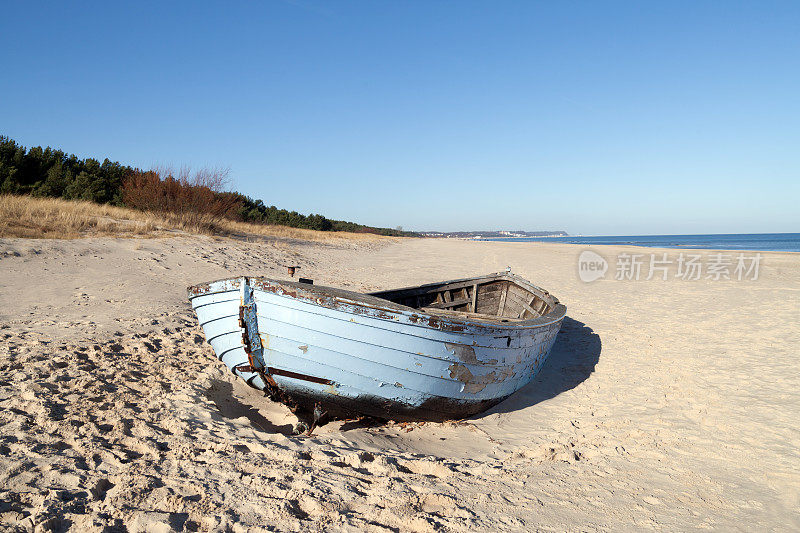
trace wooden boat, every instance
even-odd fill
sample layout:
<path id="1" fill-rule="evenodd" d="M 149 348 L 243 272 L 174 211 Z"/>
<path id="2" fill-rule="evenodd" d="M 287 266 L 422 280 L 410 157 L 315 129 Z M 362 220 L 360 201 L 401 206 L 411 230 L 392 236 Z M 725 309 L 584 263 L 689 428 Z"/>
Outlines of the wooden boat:
<path id="1" fill-rule="evenodd" d="M 532 380 L 542 366 L 556 338 L 567 309 L 553 295 L 508 271 L 484 276 L 366 294 L 303 283 L 255 277 L 232 278 L 202 284 L 188 288 L 189 298 L 207 339 L 219 359 L 248 384 L 293 407 L 299 418 L 309 420 L 312 429 L 322 416 L 345 417 L 364 415 L 397 420 L 441 420 L 466 418 L 495 405 Z"/>

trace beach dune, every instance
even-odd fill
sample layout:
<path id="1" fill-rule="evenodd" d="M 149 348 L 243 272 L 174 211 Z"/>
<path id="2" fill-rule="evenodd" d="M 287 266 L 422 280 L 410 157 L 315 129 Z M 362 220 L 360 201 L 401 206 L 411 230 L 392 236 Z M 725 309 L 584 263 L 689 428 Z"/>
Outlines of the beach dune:
<path id="1" fill-rule="evenodd" d="M 0 240 L 0 524 L 11 529 L 167 531 L 258 530 L 426 531 L 611 530 L 653 529 L 800 530 L 800 394 L 800 254 L 762 252 L 758 279 L 683 279 L 674 275 L 648 277 L 646 266 L 639 280 L 616 280 L 614 265 L 620 254 L 664 254 L 675 260 L 681 251 L 612 246 L 590 247 L 610 263 L 605 277 L 587 284 L 578 277 L 578 257 L 587 247 L 568 244 L 417 239 L 320 243 L 280 240 L 250 241 L 185 235 L 167 239 Z M 555 294 L 569 310 L 548 362 L 534 382 L 488 412 L 468 420 L 438 424 L 378 424 L 368 421 L 337 421 L 317 429 L 311 438 L 292 436 L 293 415 L 228 373 L 207 346 L 184 294 L 187 285 L 235 275 L 286 277 L 285 264 L 300 264 L 302 275 L 320 284 L 360 291 L 374 291 L 500 271 L 506 268 Z"/>

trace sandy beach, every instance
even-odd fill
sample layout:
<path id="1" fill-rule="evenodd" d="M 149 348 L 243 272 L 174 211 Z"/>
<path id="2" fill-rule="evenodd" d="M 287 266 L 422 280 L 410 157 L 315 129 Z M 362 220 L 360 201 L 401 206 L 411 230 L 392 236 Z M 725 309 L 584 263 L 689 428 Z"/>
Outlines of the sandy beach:
<path id="1" fill-rule="evenodd" d="M 0 528 L 9 530 L 140 531 L 494 531 L 693 530 L 790 531 L 800 529 L 800 254 L 763 252 L 758 280 L 662 279 L 618 281 L 611 270 L 605 279 L 586 284 L 578 278 L 577 257 L 586 247 L 568 244 L 417 239 L 319 243 L 182 236 L 166 238 L 96 238 L 73 240 L 0 239 Z M 360 291 L 379 290 L 499 271 L 507 268 L 554 293 L 567 307 L 567 316 L 548 362 L 536 380 L 491 411 L 459 423 L 373 425 L 334 421 L 307 437 L 291 435 L 293 415 L 232 376 L 212 355 L 186 299 L 187 285 L 239 274 L 287 278 L 285 264 L 301 265 L 301 274 L 319 284 Z M 677 250 L 600 246 L 591 248 L 607 259 L 626 253 L 679 255 Z"/>

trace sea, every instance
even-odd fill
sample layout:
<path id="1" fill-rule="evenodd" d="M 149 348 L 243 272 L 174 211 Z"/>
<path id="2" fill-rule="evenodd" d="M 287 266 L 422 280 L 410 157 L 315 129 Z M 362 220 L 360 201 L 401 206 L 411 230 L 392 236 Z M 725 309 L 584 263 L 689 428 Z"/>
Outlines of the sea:
<path id="1" fill-rule="evenodd" d="M 649 247 L 688 249 L 707 249 L 745 251 L 767 251 L 800 252 L 800 233 L 763 233 L 761 234 L 712 234 L 690 235 L 651 235 L 629 236 L 586 236 L 498 238 L 485 239 L 483 240 L 518 242 L 522 241 L 535 242 L 558 242 L 574 244 L 595 245 L 627 245 Z"/>

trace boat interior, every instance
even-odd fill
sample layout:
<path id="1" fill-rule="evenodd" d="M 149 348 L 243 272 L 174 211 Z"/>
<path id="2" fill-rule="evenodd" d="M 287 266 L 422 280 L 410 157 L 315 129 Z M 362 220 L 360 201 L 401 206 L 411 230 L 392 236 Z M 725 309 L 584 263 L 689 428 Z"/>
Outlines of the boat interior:
<path id="1" fill-rule="evenodd" d="M 489 276 L 440 283 L 373 293 L 370 295 L 429 313 L 467 317 L 503 322 L 527 320 L 541 317 L 554 309 L 556 303 L 553 297 L 543 290 L 519 280 L 513 275 L 498 274 Z"/>

